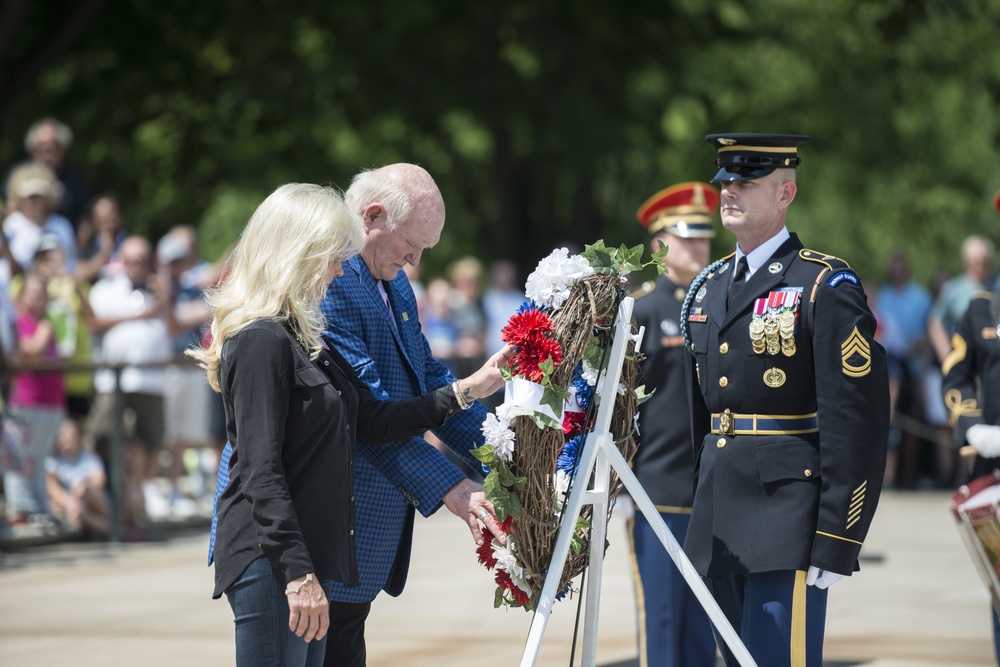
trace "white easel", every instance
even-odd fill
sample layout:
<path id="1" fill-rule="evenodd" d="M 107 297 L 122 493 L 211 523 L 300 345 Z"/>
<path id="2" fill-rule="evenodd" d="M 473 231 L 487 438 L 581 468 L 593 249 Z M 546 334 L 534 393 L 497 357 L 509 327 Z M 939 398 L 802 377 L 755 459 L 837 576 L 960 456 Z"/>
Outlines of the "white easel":
<path id="1" fill-rule="evenodd" d="M 643 514 L 729 648 L 742 667 L 758 667 L 754 661 L 651 501 L 615 445 L 610 429 L 614 400 L 604 400 L 600 403 L 593 431 L 587 437 L 574 484 L 568 499 L 546 578 L 530 628 L 520 666 L 533 667 L 536 663 L 547 623 L 570 548 L 572 536 L 584 504 L 593 505 L 589 560 L 589 576 L 586 583 L 586 604 L 582 658 L 584 667 L 595 667 L 596 661 L 597 628 L 609 499 L 610 471 L 613 467 L 638 508 Z M 607 372 L 600 392 L 602 396 L 613 397 L 618 387 L 630 332 L 634 300 L 627 296 L 619 306 Z M 592 488 L 586 488 L 593 472 Z"/>

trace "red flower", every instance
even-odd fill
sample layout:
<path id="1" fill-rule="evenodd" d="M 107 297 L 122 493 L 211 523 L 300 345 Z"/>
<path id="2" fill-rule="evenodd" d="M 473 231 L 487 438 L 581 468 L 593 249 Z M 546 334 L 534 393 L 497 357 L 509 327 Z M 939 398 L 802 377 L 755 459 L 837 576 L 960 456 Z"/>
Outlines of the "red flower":
<path id="1" fill-rule="evenodd" d="M 530 308 L 510 316 L 507 324 L 501 329 L 501 340 L 516 346 L 521 346 L 525 344 L 531 339 L 552 331 L 553 325 L 549 315 L 538 309 Z"/>
<path id="2" fill-rule="evenodd" d="M 563 429 L 564 435 L 568 440 L 582 433 L 585 424 L 586 416 L 586 412 L 570 411 L 564 412 Z"/>
<path id="3" fill-rule="evenodd" d="M 511 534 L 514 529 L 514 519 L 511 515 L 507 515 L 503 520 L 500 526 L 501 530 L 507 535 Z"/>
<path id="4" fill-rule="evenodd" d="M 497 562 L 493 552 L 491 539 L 484 539 L 484 543 L 476 549 L 478 561 L 488 569 L 493 569 Z"/>
<path id="5" fill-rule="evenodd" d="M 506 571 L 502 570 L 496 570 L 495 582 L 504 590 L 510 591 L 516 603 L 522 606 L 527 606 L 530 602 L 530 597 L 525 592 L 515 585 Z"/>
<path id="6" fill-rule="evenodd" d="M 538 366 L 551 358 L 556 366 L 562 361 L 562 351 L 558 341 L 550 338 L 540 338 L 522 346 L 514 357 L 513 361 L 519 375 L 532 382 L 540 382 L 545 376 Z"/>

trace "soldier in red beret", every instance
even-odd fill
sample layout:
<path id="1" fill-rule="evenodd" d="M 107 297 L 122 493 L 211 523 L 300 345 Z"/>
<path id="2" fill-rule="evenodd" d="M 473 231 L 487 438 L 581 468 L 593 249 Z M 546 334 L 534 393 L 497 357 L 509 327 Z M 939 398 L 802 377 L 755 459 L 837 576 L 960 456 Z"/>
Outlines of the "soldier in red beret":
<path id="1" fill-rule="evenodd" d="M 656 389 L 651 398 L 642 405 L 639 416 L 640 445 L 633 461 L 633 471 L 678 542 L 683 543 L 692 511 L 694 471 L 690 424 L 690 405 L 684 371 L 684 348 L 680 328 L 681 307 L 691 281 L 710 261 L 710 240 L 716 234 L 711 220 L 719 205 L 719 192 L 709 183 L 689 182 L 667 188 L 650 197 L 637 211 L 637 220 L 649 231 L 651 248 L 655 253 L 663 243 L 669 249 L 663 260 L 667 272 L 632 295 L 636 300 L 633 317 L 647 330 L 643 340 L 642 380 L 648 390 Z M 640 512 L 628 521 L 637 595 L 640 664 L 655 667 L 714 667 L 716 651 L 709 619 L 660 542 L 647 520 Z"/>

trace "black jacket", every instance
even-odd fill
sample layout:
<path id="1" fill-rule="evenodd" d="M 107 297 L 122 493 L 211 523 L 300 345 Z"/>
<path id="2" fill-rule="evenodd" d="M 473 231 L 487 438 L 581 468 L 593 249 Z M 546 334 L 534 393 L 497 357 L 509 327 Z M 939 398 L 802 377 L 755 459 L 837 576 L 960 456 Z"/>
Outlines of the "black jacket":
<path id="1" fill-rule="evenodd" d="M 997 320 L 993 311 L 993 294 L 983 290 L 974 295 L 952 338 L 952 350 L 942 364 L 943 380 L 943 397 L 950 414 L 950 422 L 956 429 L 960 444 L 965 444 L 967 429 L 976 424 L 1000 425 L 1000 343 L 998 339 Z M 971 473 L 974 478 L 989 474 L 994 468 L 1000 467 L 1000 459 L 977 456 Z"/>
<path id="2" fill-rule="evenodd" d="M 282 321 L 263 319 L 254 322 L 224 343 L 219 373 L 226 418 L 227 435 L 234 451 L 230 463 L 230 481 L 218 501 L 218 526 L 215 547 L 215 597 L 219 597 L 242 573 L 248 564 L 262 555 L 290 581 L 314 571 L 320 579 L 332 579 L 350 586 L 358 585 L 354 531 L 355 515 L 353 492 L 355 447 L 359 437 L 374 445 L 415 436 L 440 425 L 458 410 L 457 401 L 449 386 L 420 397 L 393 402 L 380 402 L 336 350 L 329 346 L 315 362 Z"/>
<path id="3" fill-rule="evenodd" d="M 857 569 L 857 557 L 873 517 L 881 489 L 888 438 L 889 402 L 885 352 L 874 339 L 876 324 L 857 276 L 844 261 L 804 248 L 794 234 L 751 277 L 727 309 L 726 300 L 735 257 L 728 258 L 710 277 L 690 288 L 695 294 L 686 317 L 693 355 L 688 366 L 692 390 L 693 426 L 698 482 L 685 549 L 699 573 L 709 576 L 807 569 L 810 565 L 846 575 Z M 754 351 L 749 329 L 757 299 L 782 296 L 781 289 L 800 292 L 793 354 Z M 734 413 L 779 416 L 816 415 L 819 432 L 725 435 L 711 432 L 711 415 L 728 409 Z"/>
<path id="4" fill-rule="evenodd" d="M 642 374 L 639 381 L 652 395 L 639 409 L 639 446 L 632 462 L 632 469 L 648 496 L 661 512 L 689 513 L 693 499 L 694 481 L 693 453 L 691 443 L 690 404 L 684 367 L 686 354 L 680 330 L 680 312 L 687 288 L 662 275 L 656 281 L 633 294 L 635 301 L 633 316 L 638 324 L 645 327 L 641 350 L 645 357 L 641 364 Z"/>

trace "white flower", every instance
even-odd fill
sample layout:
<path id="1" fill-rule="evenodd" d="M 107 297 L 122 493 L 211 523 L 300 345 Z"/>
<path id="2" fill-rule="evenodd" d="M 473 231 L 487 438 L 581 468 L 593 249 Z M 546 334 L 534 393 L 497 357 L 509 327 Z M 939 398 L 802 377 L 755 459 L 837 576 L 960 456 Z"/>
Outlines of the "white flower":
<path id="1" fill-rule="evenodd" d="M 525 292 L 527 297 L 539 304 L 549 307 L 560 308 L 569 296 L 570 289 L 579 281 L 593 274 L 593 269 L 585 258 L 580 255 L 570 256 L 566 248 L 558 248 L 540 262 L 527 279 Z"/>
<path id="2" fill-rule="evenodd" d="M 493 554 L 497 561 L 497 568 L 506 571 L 515 585 L 530 596 L 532 594 L 531 587 L 528 585 L 523 566 L 519 563 L 515 554 L 515 547 L 514 536 L 510 535 L 506 545 L 501 544 L 498 540 L 493 540 L 492 544 Z"/>
<path id="3" fill-rule="evenodd" d="M 515 433 L 510 429 L 506 420 L 502 420 L 492 413 L 488 413 L 482 424 L 482 431 L 486 443 L 492 446 L 496 454 L 505 461 L 511 461 L 515 446 Z"/>
<path id="4" fill-rule="evenodd" d="M 581 376 L 589 386 L 595 386 L 599 376 L 598 370 L 585 359 L 582 361 Z"/>

